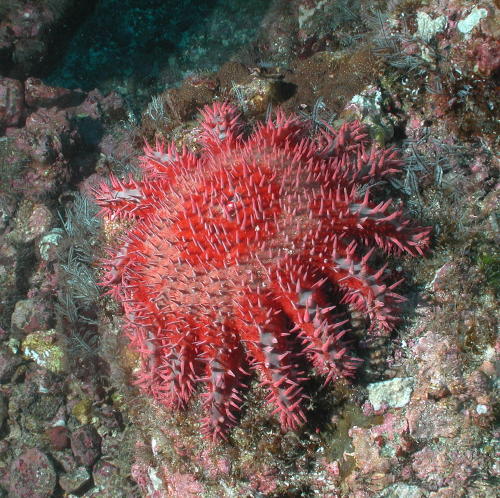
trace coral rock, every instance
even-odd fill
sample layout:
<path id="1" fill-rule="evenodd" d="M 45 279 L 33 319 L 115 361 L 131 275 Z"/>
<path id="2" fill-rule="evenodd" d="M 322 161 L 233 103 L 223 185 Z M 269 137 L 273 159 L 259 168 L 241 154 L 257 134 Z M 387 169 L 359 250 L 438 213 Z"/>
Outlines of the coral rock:
<path id="1" fill-rule="evenodd" d="M 21 82 L 10 78 L 0 77 L 0 129 L 11 126 L 18 126 L 21 122 L 24 110 L 24 89 Z"/>
<path id="2" fill-rule="evenodd" d="M 19 498 L 47 498 L 53 495 L 56 483 L 56 474 L 53 466 L 46 455 L 37 449 L 29 449 L 13 461 L 10 470 L 10 491 L 9 496 Z"/>
<path id="3" fill-rule="evenodd" d="M 306 420 L 304 384 L 308 363 L 327 381 L 353 376 L 359 361 L 350 354 L 347 339 L 348 308 L 363 313 L 370 321 L 370 333 L 388 334 L 397 322 L 398 306 L 404 299 L 394 291 L 399 282 L 387 283 L 386 266 L 376 269 L 368 263 L 373 252 L 422 255 L 428 244 L 430 229 L 412 224 L 399 209 L 391 209 L 392 200 L 374 202 L 370 185 L 400 172 L 402 162 L 394 149 L 371 146 L 366 129 L 359 122 L 345 123 L 338 131 L 326 125 L 313 137 L 308 124 L 281 111 L 247 135 L 237 110 L 226 102 L 203 108 L 199 139 L 202 149 L 199 155 L 164 144 L 146 147 L 142 158 L 143 180 L 113 178 L 96 188 L 95 197 L 104 218 L 136 220 L 118 246 L 110 250 L 103 283 L 123 306 L 127 320 L 126 331 L 143 364 L 137 381 L 141 388 L 169 408 L 184 408 L 199 383 L 206 385 L 204 432 L 212 438 L 223 437 L 234 423 L 243 401 L 241 395 L 251 370 L 257 372 L 284 430 L 297 428 Z"/>
<path id="4" fill-rule="evenodd" d="M 93 426 L 88 425 L 80 428 L 73 432 L 71 436 L 71 449 L 76 459 L 81 465 L 92 466 L 101 453 L 101 438 Z"/>
<path id="5" fill-rule="evenodd" d="M 25 98 L 26 104 L 30 107 L 51 107 L 55 106 L 60 107 L 66 107 L 70 105 L 77 105 L 84 97 L 83 92 L 70 90 L 65 88 L 48 86 L 43 83 L 40 79 L 31 77 L 25 81 Z"/>
<path id="6" fill-rule="evenodd" d="M 73 471 L 69 473 L 63 474 L 59 479 L 59 484 L 63 490 L 69 493 L 75 493 L 85 486 L 90 482 L 91 478 L 90 474 L 85 467 L 79 467 Z"/>
<path id="7" fill-rule="evenodd" d="M 63 450 L 69 446 L 69 432 L 67 428 L 63 426 L 54 426 L 47 429 L 45 433 L 49 440 L 50 445 L 53 449 L 58 450 Z"/>
<path id="8" fill-rule="evenodd" d="M 4 383 L 9 382 L 14 375 L 17 369 L 22 362 L 21 358 L 13 354 L 11 350 L 3 347 L 0 351 L 0 383 Z"/>

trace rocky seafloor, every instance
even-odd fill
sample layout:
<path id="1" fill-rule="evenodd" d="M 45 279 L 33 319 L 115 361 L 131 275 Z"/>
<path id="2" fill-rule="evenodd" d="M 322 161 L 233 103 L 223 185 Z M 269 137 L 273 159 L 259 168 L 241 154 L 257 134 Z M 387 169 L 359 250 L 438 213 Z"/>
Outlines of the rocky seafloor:
<path id="1" fill-rule="evenodd" d="M 500 284 L 498 242 L 498 80 L 500 64 L 498 2 L 398 0 L 262 0 L 257 2 L 6 0 L 0 1 L 0 496 L 21 497 L 361 497 L 493 497 L 498 495 L 498 434 L 495 424 L 498 413 L 498 294 Z M 232 101 L 250 122 L 263 119 L 271 106 L 294 112 L 316 125 L 361 119 L 377 143 L 399 147 L 407 164 L 399 179 L 384 186 L 393 198 L 404 200 L 410 215 L 433 228 L 431 249 L 423 259 L 392 258 L 391 267 L 406 278 L 400 292 L 408 298 L 401 323 L 389 338 L 360 339 L 355 352 L 364 360 L 355 379 L 321 388 L 321 379 L 311 379 L 309 421 L 298 431 L 282 433 L 257 384 L 247 394 L 240 421 L 225 443 L 215 445 L 200 435 L 200 401 L 196 398 L 186 412 L 170 413 L 139 393 L 131 377 L 137 362 L 121 332 L 122 311 L 98 285 L 98 262 L 108 241 L 89 196 L 91 186 L 112 172 L 119 176 L 135 172 L 144 141 L 173 140 L 180 145 L 193 143 L 198 108 L 218 100 Z"/>

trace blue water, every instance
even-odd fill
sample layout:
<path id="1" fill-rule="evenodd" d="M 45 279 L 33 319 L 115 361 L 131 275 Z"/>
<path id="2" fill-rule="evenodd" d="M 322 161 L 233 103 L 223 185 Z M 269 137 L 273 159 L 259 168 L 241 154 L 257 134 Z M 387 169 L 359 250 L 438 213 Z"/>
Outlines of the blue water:
<path id="1" fill-rule="evenodd" d="M 48 84 L 73 88 L 109 90 L 113 89 L 127 93 L 127 89 L 167 86 L 179 81 L 189 73 L 205 70 L 213 70 L 255 39 L 258 27 L 270 4 L 270 0 L 100 0 L 94 11 L 82 24 L 69 41 L 58 65 L 44 81 Z"/>

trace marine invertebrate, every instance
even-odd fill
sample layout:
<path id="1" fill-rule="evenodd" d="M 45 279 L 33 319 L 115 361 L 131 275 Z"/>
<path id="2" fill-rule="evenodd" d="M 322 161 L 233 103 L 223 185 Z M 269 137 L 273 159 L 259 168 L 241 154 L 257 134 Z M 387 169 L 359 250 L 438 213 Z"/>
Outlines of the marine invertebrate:
<path id="1" fill-rule="evenodd" d="M 251 370 L 257 371 L 284 429 L 294 429 L 305 420 L 303 385 L 307 363 L 328 381 L 353 375 L 358 361 L 350 355 L 345 339 L 348 319 L 335 308 L 335 299 L 367 315 L 372 333 L 387 334 L 396 323 L 397 305 L 404 299 L 393 291 L 399 282 L 386 285 L 386 267 L 374 270 L 368 262 L 376 248 L 386 253 L 422 254 L 428 243 L 430 229 L 416 226 L 406 219 L 400 209 L 390 210 L 391 200 L 375 203 L 368 187 L 362 195 L 359 187 L 399 172 L 402 164 L 395 150 L 372 146 L 363 125 L 358 122 L 344 124 L 338 131 L 328 126 L 311 138 L 308 124 L 281 111 L 247 135 L 237 110 L 225 102 L 203 108 L 199 137 L 201 152 L 196 155 L 185 148 L 179 153 L 173 144 L 146 146 L 142 160 L 143 180 L 113 178 L 96 189 L 95 197 L 104 217 L 136 220 L 105 262 L 106 272 L 103 282 L 123 305 L 132 347 L 141 355 L 142 367 L 138 380 L 140 387 L 167 407 L 184 408 L 199 383 L 205 386 L 204 432 L 216 439 L 234 425 L 243 401 L 240 394 Z"/>
<path id="2" fill-rule="evenodd" d="M 96 305 L 101 291 L 97 285 L 95 271 L 92 267 L 95 237 L 101 223 L 100 219 L 96 215 L 99 209 L 85 195 L 77 194 L 68 199 L 68 204 L 64 213 L 60 215 L 64 231 L 57 240 L 57 257 L 59 265 L 57 302 L 55 308 L 60 340 L 65 344 L 66 350 L 73 360 L 72 365 L 90 366 L 99 353 L 99 336 L 97 332 Z"/>

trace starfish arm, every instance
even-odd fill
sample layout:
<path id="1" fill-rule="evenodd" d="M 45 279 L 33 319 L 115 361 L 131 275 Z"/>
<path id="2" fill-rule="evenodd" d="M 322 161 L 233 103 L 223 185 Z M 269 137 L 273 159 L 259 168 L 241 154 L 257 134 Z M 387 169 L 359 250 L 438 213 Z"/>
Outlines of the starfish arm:
<path id="1" fill-rule="evenodd" d="M 429 244 L 430 227 L 420 227 L 412 225 L 399 209 L 390 213 L 391 199 L 377 205 L 370 200 L 369 190 L 361 199 L 354 188 L 350 190 L 337 188 L 334 192 L 330 192 L 328 198 L 315 200 L 311 205 L 311 209 L 317 214 L 325 219 L 323 232 L 325 233 L 333 227 L 333 232 L 347 240 L 355 240 L 361 242 L 367 247 L 378 247 L 387 253 L 406 253 L 413 256 L 423 255 Z"/>
<path id="2" fill-rule="evenodd" d="M 355 155 L 357 151 L 361 151 L 369 142 L 367 127 L 357 120 L 349 123 L 345 123 L 337 130 L 325 122 L 321 122 L 322 128 L 318 134 L 317 143 L 317 149 L 316 156 L 323 159 L 327 159 L 333 157 L 341 157 L 347 154 Z"/>
<path id="3" fill-rule="evenodd" d="M 357 157 L 352 157 L 352 162 L 353 166 L 351 170 L 351 174 L 352 180 L 358 184 L 364 184 L 372 180 L 380 180 L 396 174 L 401 173 L 404 162 L 400 158 L 399 152 L 395 147 L 383 148 L 373 145 L 368 154 L 364 148 L 357 151 Z"/>
<path id="4" fill-rule="evenodd" d="M 286 315 L 274 305 L 271 299 L 271 295 L 263 296 L 254 294 L 248 296 L 248 302 L 243 306 L 246 310 L 246 325 L 241 325 L 249 354 L 253 360 L 253 369 L 259 372 L 262 384 L 268 391 L 267 401 L 274 405 L 273 415 L 278 415 L 283 430 L 296 429 L 306 421 L 306 417 L 303 406 L 306 396 L 301 385 L 303 372 L 299 368 L 300 359 L 295 352 L 291 339 Z M 268 305 L 266 313 L 262 314 L 262 308 L 259 304 L 264 302 Z"/>
<path id="5" fill-rule="evenodd" d="M 402 210 L 389 211 L 392 200 L 375 205 L 369 201 L 369 193 L 367 192 L 362 202 L 349 203 L 346 211 L 339 210 L 340 215 L 346 214 L 347 220 L 339 219 L 348 227 L 345 232 L 355 240 L 362 241 L 366 247 L 377 246 L 385 252 L 398 254 L 406 253 L 412 256 L 423 255 L 429 245 L 431 228 L 427 227 L 414 226 L 403 214 Z"/>
<path id="6" fill-rule="evenodd" d="M 153 214 L 161 204 L 161 200 L 168 185 L 164 179 L 141 181 L 130 178 L 123 180 L 114 175 L 110 175 L 110 183 L 101 183 L 94 191 L 94 198 L 97 205 L 101 207 L 100 215 L 107 217 L 111 219 L 117 218 L 122 219 L 142 219 L 147 218 Z"/>
<path id="7" fill-rule="evenodd" d="M 348 355 L 348 344 L 342 339 L 348 331 L 344 326 L 348 321 L 343 314 L 333 313 L 335 308 L 332 304 L 331 299 L 326 288 L 328 277 L 313 265 L 303 265 L 298 260 L 294 262 L 290 257 L 281 262 L 280 266 L 272 271 L 270 277 L 270 286 L 275 296 L 272 300 L 280 306 L 298 331 L 298 335 L 304 345 L 304 350 L 316 369 L 317 373 L 326 377 L 325 383 L 341 377 L 353 377 L 359 360 Z"/>
<path id="8" fill-rule="evenodd" d="M 324 128 L 318 138 L 318 148 L 315 156 L 323 160 L 328 169 L 336 175 L 336 182 L 343 185 L 364 184 L 373 180 L 378 180 L 400 172 L 404 162 L 400 159 L 398 151 L 393 147 L 385 149 L 374 145 L 368 148 L 369 141 L 367 127 L 358 121 L 344 123 L 337 132 L 329 125 L 323 123 Z"/>
<path id="9" fill-rule="evenodd" d="M 130 347 L 140 354 L 142 362 L 141 371 L 138 375 L 138 382 L 142 389 L 150 393 L 154 398 L 165 406 L 177 409 L 185 407 L 195 389 L 202 373 L 203 357 L 195 327 L 191 317 L 181 318 L 177 314 L 165 312 L 162 299 L 164 294 L 145 282 L 144 277 L 148 265 L 147 261 L 148 248 L 138 240 L 132 247 L 132 251 L 139 250 L 144 254 L 141 260 L 135 260 L 124 269 L 121 281 L 122 301 L 127 322 L 127 334 L 130 340 Z M 142 382 L 145 374 L 149 384 Z"/>
<path id="10" fill-rule="evenodd" d="M 389 286 L 384 284 L 386 264 L 380 270 L 375 270 L 368 266 L 367 262 L 373 250 L 360 257 L 356 254 L 356 244 L 352 243 L 347 247 L 336 239 L 329 263 L 316 262 L 326 274 L 331 282 L 335 283 L 344 296 L 341 302 L 352 306 L 357 310 L 368 316 L 371 322 L 370 331 L 380 335 L 387 335 L 394 327 L 398 321 L 398 305 L 406 299 L 392 291 L 403 281 L 401 280 Z"/>
<path id="11" fill-rule="evenodd" d="M 179 409 L 185 408 L 194 390 L 199 377 L 199 365 L 197 365 L 199 354 L 195 344 L 194 335 L 190 333 L 182 333 L 180 337 L 164 339 L 157 338 L 152 342 L 150 358 L 146 361 L 143 360 L 143 367 L 137 382 L 143 390 L 146 386 L 141 381 L 144 372 L 149 372 L 152 377 L 152 382 L 147 389 L 157 401 L 169 408 Z"/>
<path id="12" fill-rule="evenodd" d="M 218 340 L 212 340 L 211 344 L 221 343 L 219 348 L 209 347 L 207 354 L 208 359 L 206 369 L 206 377 L 202 380 L 206 383 L 207 390 L 205 394 L 204 407 L 206 415 L 202 421 L 202 429 L 204 434 L 214 441 L 221 438 L 226 439 L 226 432 L 237 423 L 237 415 L 241 408 L 243 400 L 240 396 L 242 390 L 247 387 L 244 381 L 247 376 L 243 367 L 246 363 L 244 351 L 237 335 L 230 333 L 222 333 Z"/>
<path id="13" fill-rule="evenodd" d="M 167 143 L 157 140 L 154 147 L 147 143 L 144 147 L 144 155 L 139 158 L 141 170 L 151 178 L 159 178 L 168 179 L 170 183 L 174 182 L 176 177 L 183 172 L 191 169 L 195 169 L 198 165 L 198 158 L 184 146 L 180 154 L 174 142 Z"/>
<path id="14" fill-rule="evenodd" d="M 270 116 L 266 123 L 260 123 L 256 126 L 256 130 L 250 139 L 250 143 L 254 145 L 260 144 L 274 148 L 284 149 L 291 146 L 292 147 L 298 146 L 304 150 L 302 154 L 308 149 L 305 145 L 309 145 L 310 141 L 305 139 L 310 129 L 308 123 L 292 115 L 286 115 L 282 109 L 278 109 L 274 117 Z"/>
<path id="15" fill-rule="evenodd" d="M 212 153 L 234 148 L 241 138 L 243 128 L 243 124 L 240 118 L 241 114 L 236 107 L 228 103 L 216 102 L 210 106 L 206 106 L 200 111 L 202 118 L 200 123 L 201 131 L 199 141 Z"/>
<path id="16" fill-rule="evenodd" d="M 306 421 L 303 403 L 306 397 L 300 384 L 302 374 L 296 370 L 292 351 L 285 334 L 264 329 L 259 329 L 259 345 L 250 346 L 249 349 L 256 362 L 254 368 L 259 371 L 262 385 L 268 390 L 267 401 L 274 405 L 273 415 L 278 415 L 283 430 L 296 429 Z"/>

